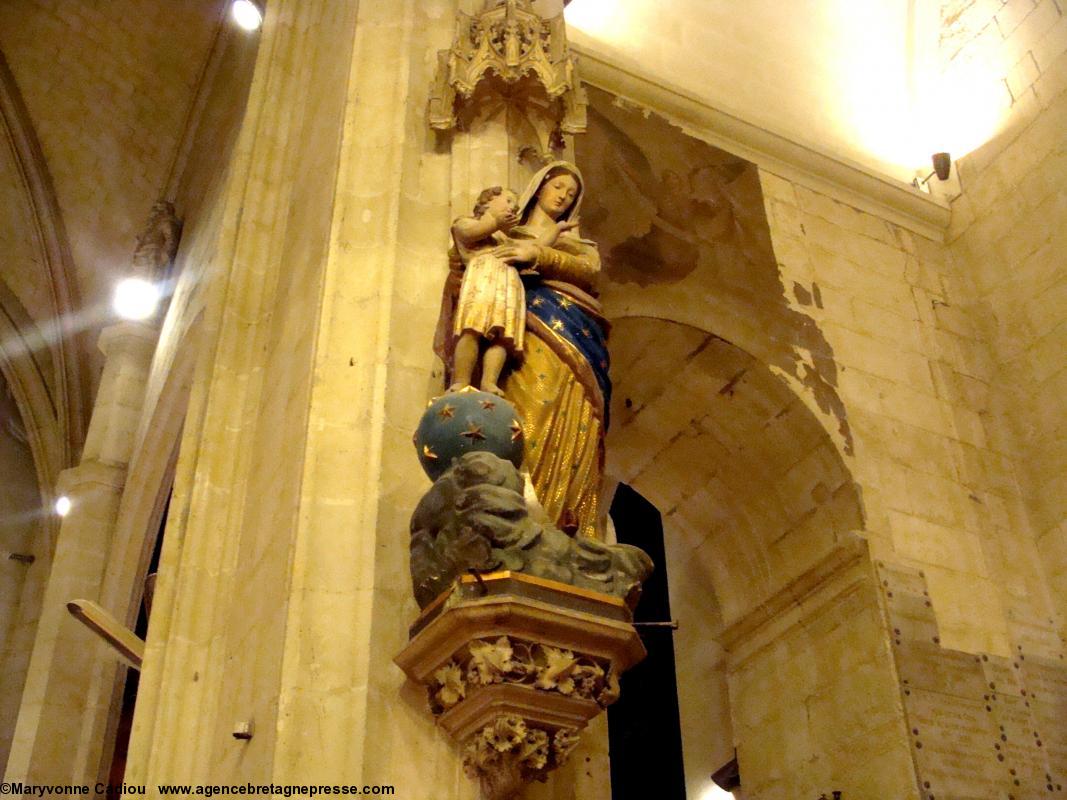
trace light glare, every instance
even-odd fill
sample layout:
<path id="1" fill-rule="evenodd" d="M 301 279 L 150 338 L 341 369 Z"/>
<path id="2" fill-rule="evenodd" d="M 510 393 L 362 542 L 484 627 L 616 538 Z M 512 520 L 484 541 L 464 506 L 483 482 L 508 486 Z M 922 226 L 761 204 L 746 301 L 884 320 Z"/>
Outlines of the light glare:
<path id="1" fill-rule="evenodd" d="M 699 800 L 734 800 L 733 794 L 723 789 L 714 783 L 709 783 L 699 796 Z"/>
<path id="2" fill-rule="evenodd" d="M 611 44 L 618 44 L 628 32 L 633 36 L 639 32 L 632 24 L 622 9 L 617 4 L 600 0 L 573 0 L 564 10 L 567 24 L 591 36 Z"/>
<path id="3" fill-rule="evenodd" d="M 996 63 L 976 59 L 955 64 L 929 82 L 935 89 L 926 98 L 922 110 L 931 132 L 929 151 L 942 150 L 949 151 L 955 161 L 961 158 L 992 138 L 1002 126 L 1010 110 L 1010 100 Z"/>
<path id="4" fill-rule="evenodd" d="M 254 31 L 258 29 L 262 23 L 263 17 L 259 7 L 251 0 L 234 0 L 231 7 L 231 12 L 234 20 L 241 28 L 247 31 Z"/>
<path id="5" fill-rule="evenodd" d="M 55 502 L 54 509 L 56 514 L 61 517 L 65 517 L 70 512 L 72 505 L 71 501 L 68 496 L 62 495 Z"/>
<path id="6" fill-rule="evenodd" d="M 157 286 L 143 279 L 137 278 L 129 278 L 120 282 L 116 288 L 113 301 L 113 306 L 115 310 L 122 318 L 130 320 L 143 320 L 149 318 L 156 310 L 160 297 L 160 293 Z"/>

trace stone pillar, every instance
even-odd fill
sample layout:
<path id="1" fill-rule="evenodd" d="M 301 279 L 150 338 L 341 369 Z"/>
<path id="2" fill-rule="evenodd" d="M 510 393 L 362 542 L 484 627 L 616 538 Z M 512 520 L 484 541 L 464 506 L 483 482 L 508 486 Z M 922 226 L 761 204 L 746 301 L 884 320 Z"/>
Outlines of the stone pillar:
<path id="1" fill-rule="evenodd" d="M 447 265 L 449 158 L 426 123 L 425 111 L 437 50 L 450 44 L 456 4 L 440 0 L 274 0 L 268 6 L 252 87 L 225 194 L 219 256 L 204 321 L 204 337 L 179 458 L 129 756 L 127 780 L 136 783 L 238 782 L 396 784 L 397 795 L 449 797 L 474 790 L 460 773 L 460 759 L 424 714 L 422 697 L 391 662 L 416 611 L 407 573 L 407 517 L 426 486 L 409 439 L 428 397 L 434 361 L 430 346 Z M 253 724 L 252 739 L 234 738 L 236 725 Z"/>
<path id="2" fill-rule="evenodd" d="M 865 541 L 843 541 L 819 563 L 724 631 L 723 642 L 727 650 L 730 702 L 742 787 L 746 796 L 769 800 L 828 797 L 839 789 L 848 800 L 879 800 L 887 797 L 914 800 L 920 798 L 902 701 L 901 687 L 891 650 L 891 636 Z"/>
<path id="3" fill-rule="evenodd" d="M 73 506 L 62 522 L 44 598 L 6 774 L 6 779 L 49 784 L 95 782 L 105 769 L 104 731 L 82 723 L 98 711 L 90 705 L 111 702 L 111 696 L 91 698 L 88 688 L 97 660 L 115 658 L 97 639 L 69 615 L 65 604 L 74 598 L 98 599 L 119 507 L 157 332 L 152 326 L 124 322 L 105 329 L 99 340 L 105 363 L 80 465 L 62 472 L 57 493 L 69 496 Z"/>

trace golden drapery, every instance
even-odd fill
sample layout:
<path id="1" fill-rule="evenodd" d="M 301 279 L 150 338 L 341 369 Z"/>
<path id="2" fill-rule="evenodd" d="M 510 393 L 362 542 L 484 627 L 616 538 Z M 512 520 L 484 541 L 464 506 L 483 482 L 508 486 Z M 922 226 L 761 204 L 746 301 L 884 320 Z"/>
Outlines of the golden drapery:
<path id="1" fill-rule="evenodd" d="M 521 366 L 511 373 L 504 388 L 506 396 L 516 407 L 522 419 L 525 442 L 524 468 L 529 471 L 537 497 L 551 520 L 558 521 L 568 509 L 576 515 L 579 535 L 602 538 L 598 530 L 600 493 L 602 476 L 602 421 L 589 394 L 589 387 L 579 379 L 570 359 L 561 355 L 562 343 L 534 321 L 528 328 L 525 358 Z"/>
<path id="2" fill-rule="evenodd" d="M 484 252 L 475 255 L 465 269 L 455 313 L 453 332 L 457 336 L 468 330 L 505 347 L 514 355 L 521 354 L 525 340 L 526 314 L 523 285 L 517 269 L 488 253 Z"/>
<path id="3" fill-rule="evenodd" d="M 590 367 L 579 350 L 531 311 L 527 316 L 527 340 L 525 356 L 506 379 L 503 389 L 522 417 L 525 442 L 524 468 L 529 472 L 535 493 L 550 518 L 562 527 L 567 514 L 575 516 L 579 535 L 601 538 L 599 502 L 603 470 L 604 398 Z M 532 285 L 539 284 L 584 310 L 590 321 L 607 330 L 593 293 L 601 264 L 596 243 L 581 238 L 577 229 L 560 236 L 552 247 L 541 247 L 534 267 L 539 275 Z M 519 200 L 523 224 L 511 231 L 512 238 L 535 237 L 523 229 L 543 184 L 553 175 L 565 170 L 575 177 L 579 186 L 574 202 L 558 220 L 578 219 L 585 186 L 579 170 L 568 162 L 552 162 L 535 174 Z"/>

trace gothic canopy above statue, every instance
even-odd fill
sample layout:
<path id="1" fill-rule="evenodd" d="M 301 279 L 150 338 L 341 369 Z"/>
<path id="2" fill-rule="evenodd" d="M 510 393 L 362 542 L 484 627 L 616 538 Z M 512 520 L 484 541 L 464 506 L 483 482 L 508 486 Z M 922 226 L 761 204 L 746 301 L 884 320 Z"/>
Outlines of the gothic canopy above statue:
<path id="1" fill-rule="evenodd" d="M 564 134 L 583 133 L 586 128 L 586 99 L 578 78 L 574 59 L 569 52 L 563 14 L 546 20 L 533 10 L 529 0 L 489 0 L 484 10 L 474 16 L 458 12 L 455 38 L 451 49 L 440 51 L 438 69 L 429 107 L 430 126 L 436 129 L 447 130 L 456 126 L 455 106 L 458 98 L 469 99 L 483 79 L 491 73 L 510 85 L 527 76 L 535 77 L 550 99 L 562 101 L 563 113 L 560 128 Z"/>

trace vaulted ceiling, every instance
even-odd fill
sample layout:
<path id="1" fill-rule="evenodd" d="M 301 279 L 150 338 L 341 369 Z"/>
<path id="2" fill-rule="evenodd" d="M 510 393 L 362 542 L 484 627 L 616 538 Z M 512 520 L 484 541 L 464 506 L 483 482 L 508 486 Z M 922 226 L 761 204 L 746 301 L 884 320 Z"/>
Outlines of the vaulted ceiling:
<path id="1" fill-rule="evenodd" d="M 140 0 L 110 0 L 100 3 L 10 0 L 0 8 L 0 107 L 4 140 L 0 147 L 0 361 L 24 415 L 32 408 L 39 418 L 27 420 L 43 484 L 52 483 L 58 470 L 72 463 L 82 438 L 99 363 L 95 340 L 101 328 L 114 321 L 108 297 L 115 279 L 126 272 L 138 232 L 154 201 L 165 196 L 193 102 L 225 10 L 224 0 L 183 0 L 171 4 Z"/>
<path id="2" fill-rule="evenodd" d="M 140 225 L 166 186 L 194 93 L 202 73 L 224 4 L 218 0 L 183 0 L 169 4 L 143 0 L 110 0 L 100 3 L 19 0 L 0 16 L 0 45 L 40 145 L 67 233 L 82 302 L 106 301 L 111 280 L 129 258 Z"/>

